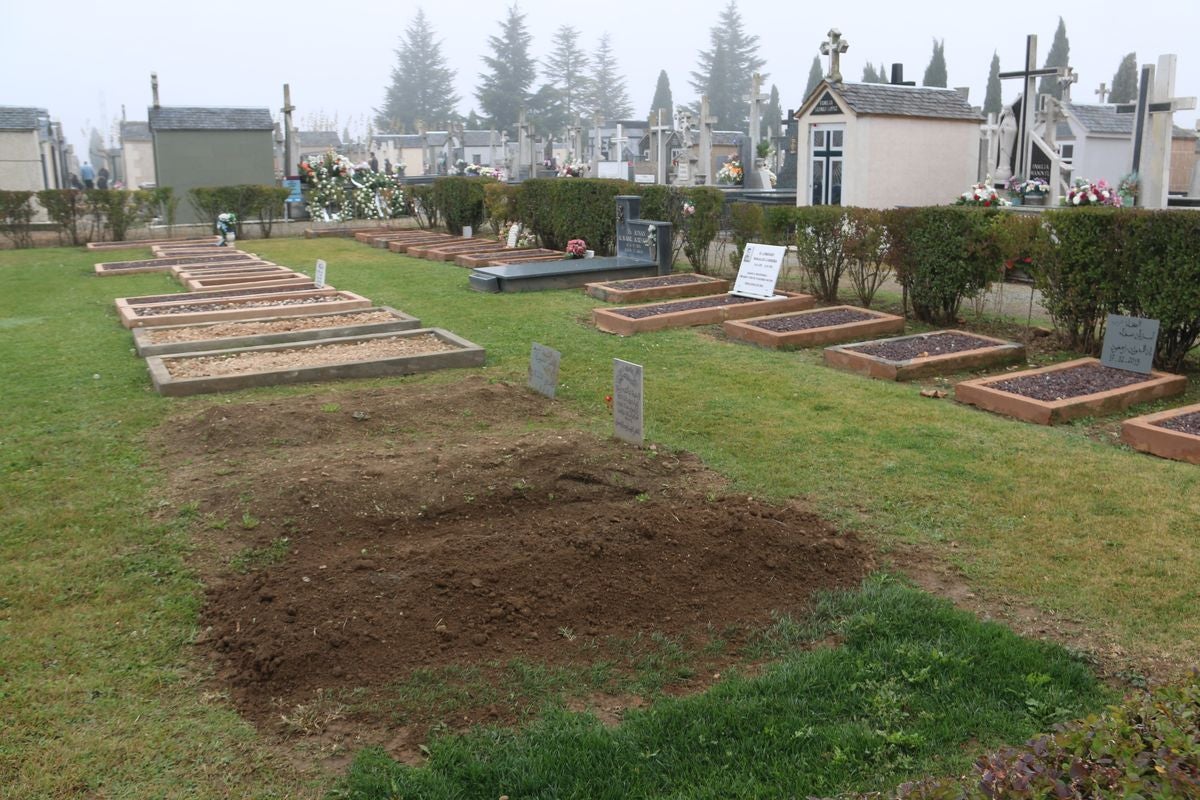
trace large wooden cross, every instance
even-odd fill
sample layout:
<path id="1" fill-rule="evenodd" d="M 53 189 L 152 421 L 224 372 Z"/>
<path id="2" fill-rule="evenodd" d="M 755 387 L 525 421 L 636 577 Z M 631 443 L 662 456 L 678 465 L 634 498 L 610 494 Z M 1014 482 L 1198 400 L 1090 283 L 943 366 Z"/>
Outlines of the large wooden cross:
<path id="1" fill-rule="evenodd" d="M 1177 57 L 1168 53 L 1158 59 L 1158 81 L 1154 65 L 1143 65 L 1137 103 L 1118 105 L 1116 111 L 1120 114 L 1136 113 L 1132 159 L 1132 172 L 1138 173 L 1141 180 L 1141 205 L 1148 208 L 1166 208 L 1169 179 L 1171 140 L 1173 135 L 1173 116 L 1176 111 L 1196 109 L 1196 97 L 1177 98 L 1172 96 L 1174 92 Z M 1144 152 L 1149 144 L 1148 158 Z"/>
<path id="2" fill-rule="evenodd" d="M 1037 36 L 1032 34 L 1027 36 L 1025 67 L 1022 71 L 1004 72 L 998 74 L 1001 79 L 1021 78 L 1024 82 L 1017 139 L 1017 162 L 1015 174 L 1027 179 L 1032 155 L 1031 123 L 1036 94 L 1036 79 L 1040 77 L 1064 75 L 1069 68 L 1037 68 Z"/>
<path id="3" fill-rule="evenodd" d="M 825 77 L 832 83 L 842 83 L 842 77 L 840 71 L 840 55 L 848 51 L 849 45 L 848 41 L 842 38 L 842 33 L 838 29 L 834 28 L 828 32 L 828 40 L 822 43 L 820 49 L 821 54 L 829 56 L 830 60 L 829 74 Z"/>

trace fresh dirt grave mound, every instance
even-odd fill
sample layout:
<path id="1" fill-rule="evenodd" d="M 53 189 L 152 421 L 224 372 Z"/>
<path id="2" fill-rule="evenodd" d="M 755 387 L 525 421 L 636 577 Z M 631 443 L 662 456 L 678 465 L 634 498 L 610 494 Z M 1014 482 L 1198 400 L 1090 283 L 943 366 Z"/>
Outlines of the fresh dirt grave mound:
<path id="1" fill-rule="evenodd" d="M 487 669 L 517 658 L 544 664 L 594 663 L 598 644 L 659 634 L 701 640 L 718 634 L 737 645 L 749 631 L 770 624 L 772 612 L 802 612 L 814 591 L 856 584 L 872 566 L 867 547 L 800 508 L 726 494 L 722 480 L 692 455 L 632 447 L 579 431 L 562 407 L 519 387 L 473 377 L 455 384 L 412 382 L 392 388 L 212 406 L 177 419 L 160 436 L 175 502 L 199 506 L 199 566 L 207 587 L 199 642 L 242 710 L 260 723 L 278 724 L 281 712 L 309 702 L 317 691 L 357 690 L 357 697 L 379 697 L 421 668 L 456 667 Z M 360 701 L 352 712 L 364 726 L 387 726 L 387 709 Z"/>

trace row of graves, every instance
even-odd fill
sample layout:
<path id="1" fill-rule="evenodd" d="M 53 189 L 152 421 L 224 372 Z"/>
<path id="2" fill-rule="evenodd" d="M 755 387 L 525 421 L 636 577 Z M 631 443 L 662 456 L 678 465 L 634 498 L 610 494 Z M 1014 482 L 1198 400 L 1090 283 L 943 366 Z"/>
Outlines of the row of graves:
<path id="1" fill-rule="evenodd" d="M 152 259 L 96 263 L 95 274 L 102 277 L 153 272 L 171 273 L 186 292 L 116 298 L 115 307 L 122 325 L 132 331 L 135 353 L 145 358 L 153 385 L 162 395 L 179 396 L 289 383 L 404 375 L 450 368 L 481 366 L 485 359 L 485 349 L 443 328 L 422 327 L 420 320 L 393 307 L 376 305 L 368 298 L 326 284 L 326 263 L 318 260 L 312 277 L 233 248 L 216 248 L 212 239 L 178 240 L 152 246 Z"/>
<path id="2" fill-rule="evenodd" d="M 1044 425 L 1117 413 L 1131 406 L 1184 394 L 1188 378 L 1152 369 L 1159 326 L 1158 321 L 1110 315 L 1100 359 L 1082 358 L 1039 368 L 1016 370 L 1027 358 L 1022 344 L 955 329 L 877 338 L 887 334 L 904 334 L 904 317 L 847 305 L 817 308 L 811 295 L 775 290 L 786 247 L 748 243 L 732 290 L 728 282 L 697 274 L 679 273 L 658 277 L 589 283 L 587 295 L 616 306 L 594 308 L 591 319 L 599 330 L 625 336 L 677 327 L 720 324 L 727 337 L 772 349 L 823 348 L 824 365 L 876 379 L 904 381 L 958 374 L 968 371 L 1005 370 L 955 384 L 955 400 L 1010 417 Z M 1136 450 L 1200 465 L 1200 403 L 1125 420 L 1121 439 Z M 945 396 L 933 389 L 926 396 Z"/>

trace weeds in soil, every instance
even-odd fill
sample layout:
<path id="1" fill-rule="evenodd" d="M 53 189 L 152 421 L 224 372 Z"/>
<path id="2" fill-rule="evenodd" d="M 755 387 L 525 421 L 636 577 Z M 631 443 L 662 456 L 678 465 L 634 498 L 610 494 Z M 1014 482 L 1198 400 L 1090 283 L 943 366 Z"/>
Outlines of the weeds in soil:
<path id="1" fill-rule="evenodd" d="M 283 561 L 290 549 L 290 537 L 281 537 L 274 540 L 265 547 L 255 548 L 248 548 L 237 554 L 230 561 L 230 570 L 240 574 L 244 574 L 264 568 Z"/>
<path id="2" fill-rule="evenodd" d="M 333 697 L 332 693 L 319 688 L 315 693 L 314 699 L 307 703 L 295 705 L 289 712 L 280 714 L 280 718 L 287 730 L 295 735 L 314 736 L 324 732 L 334 722 L 345 717 L 346 705 Z"/>

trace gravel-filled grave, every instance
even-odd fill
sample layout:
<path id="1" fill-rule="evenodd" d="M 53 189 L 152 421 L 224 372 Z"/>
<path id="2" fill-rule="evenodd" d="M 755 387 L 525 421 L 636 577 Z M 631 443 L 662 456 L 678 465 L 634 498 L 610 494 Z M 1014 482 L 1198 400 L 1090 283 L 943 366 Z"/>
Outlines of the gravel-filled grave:
<path id="1" fill-rule="evenodd" d="M 726 294 L 720 296 L 700 298 L 695 300 L 677 301 L 665 304 L 655 304 L 644 306 L 627 308 L 611 309 L 611 313 L 633 319 L 642 319 L 668 313 L 705 308 L 712 308 L 749 303 L 761 302 L 755 299 Z"/>
<path id="2" fill-rule="evenodd" d="M 805 312 L 800 314 L 784 315 L 746 322 L 745 324 L 777 332 L 784 332 L 813 329 L 856 322 L 872 321 L 879 319 L 878 315 L 865 312 L 843 309 L 832 309 L 828 311 Z"/>
<path id="3" fill-rule="evenodd" d="M 268 333 L 282 333 L 330 327 L 367 324 L 395 320 L 395 315 L 385 311 L 365 311 L 315 317 L 297 317 L 282 319 L 255 321 L 242 321 L 173 328 L 146 328 L 145 335 L 150 343 L 159 344 L 237 337 Z"/>
<path id="4" fill-rule="evenodd" d="M 137 316 L 151 316 L 185 314 L 233 309 L 282 307 L 287 306 L 316 305 L 332 302 L 342 302 L 346 299 L 336 294 L 286 299 L 254 301 L 243 303 L 226 302 L 210 303 L 189 303 L 176 306 L 158 306 L 132 309 Z"/>
<path id="5" fill-rule="evenodd" d="M 940 332 L 893 341 L 872 342 L 846 347 L 857 352 L 893 361 L 906 361 L 916 358 L 921 358 L 995 347 L 996 342 L 964 334 Z"/>
<path id="6" fill-rule="evenodd" d="M 628 290 L 671 286 L 686 285 L 697 283 L 709 283 L 713 281 L 694 274 L 682 274 L 678 275 L 659 276 L 610 282 L 604 285 L 619 290 Z"/>
<path id="7" fill-rule="evenodd" d="M 991 388 L 1043 401 L 1055 401 L 1117 389 L 1152 380 L 1152 376 L 1130 371 L 1112 368 L 1097 364 L 1086 364 L 1066 369 L 991 382 L 987 385 Z"/>
<path id="8" fill-rule="evenodd" d="M 430 334 L 420 336 L 392 337 L 353 342 L 332 343 L 293 349 L 264 351 L 246 351 L 207 356 L 167 357 L 162 360 L 173 378 L 186 378 L 234 375 L 243 373 L 293 369 L 356 361 L 376 360 L 429 353 L 446 352 L 460 349 Z"/>
<path id="9" fill-rule="evenodd" d="M 1200 412 L 1194 412 L 1164 419 L 1154 423 L 1156 426 L 1183 433 L 1200 436 Z"/>
<path id="10" fill-rule="evenodd" d="M 277 286 L 196 292 L 143 296 L 125 298 L 127 305 L 139 305 L 169 302 L 182 302 L 192 300 L 203 300 L 213 298 L 244 296 L 251 296 L 259 294 L 277 294 L 290 291 L 301 291 L 317 289 L 316 284 L 311 281 L 290 286 Z"/>

